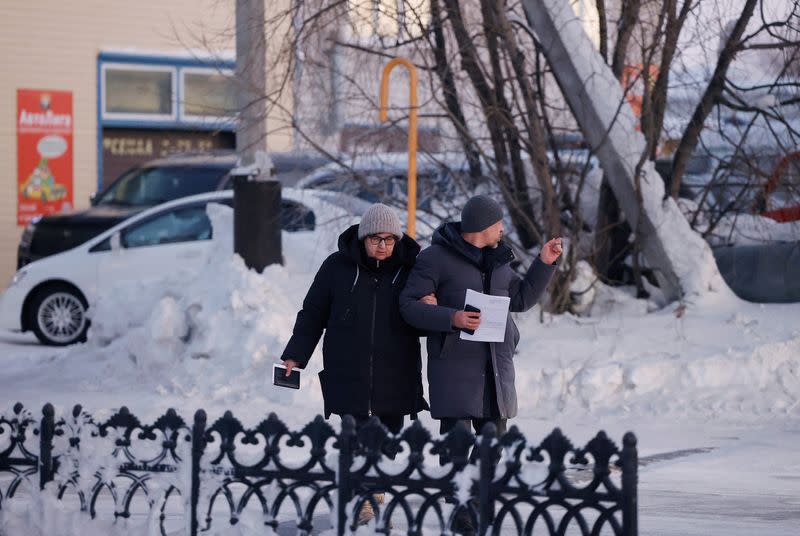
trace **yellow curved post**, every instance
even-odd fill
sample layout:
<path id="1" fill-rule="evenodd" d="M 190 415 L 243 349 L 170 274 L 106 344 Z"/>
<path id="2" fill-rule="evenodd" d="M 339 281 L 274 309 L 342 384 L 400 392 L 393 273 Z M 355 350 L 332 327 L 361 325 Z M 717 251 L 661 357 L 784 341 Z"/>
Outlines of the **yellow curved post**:
<path id="1" fill-rule="evenodd" d="M 408 208 L 407 234 L 415 239 L 416 235 L 415 228 L 416 221 L 417 189 L 416 157 L 417 149 L 417 74 L 415 66 L 406 58 L 394 58 L 383 68 L 380 93 L 380 121 L 385 123 L 388 119 L 388 97 L 390 72 L 398 65 L 403 65 L 408 70 L 409 76 L 410 106 L 408 132 L 408 184 L 407 188 Z"/>

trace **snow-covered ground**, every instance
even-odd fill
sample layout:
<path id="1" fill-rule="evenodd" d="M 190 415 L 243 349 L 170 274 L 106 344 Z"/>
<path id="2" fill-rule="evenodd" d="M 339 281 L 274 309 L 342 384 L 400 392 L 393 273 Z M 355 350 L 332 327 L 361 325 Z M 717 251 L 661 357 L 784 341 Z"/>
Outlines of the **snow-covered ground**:
<path id="1" fill-rule="evenodd" d="M 593 290 L 594 300 L 583 316 L 543 316 L 538 309 L 516 317 L 522 336 L 516 361 L 520 414 L 513 422 L 531 439 L 540 439 L 557 425 L 578 445 L 604 428 L 617 443 L 628 429 L 638 434 L 640 454 L 640 533 L 649 535 L 800 534 L 800 305 L 757 305 L 738 300 L 727 293 L 707 293 L 684 304 L 661 307 L 600 285 Z M 102 294 L 108 298 L 93 306 L 93 325 L 87 344 L 64 349 L 45 348 L 28 335 L 0 335 L 0 410 L 7 410 L 18 400 L 36 412 L 47 401 L 66 413 L 76 402 L 100 418 L 123 405 L 147 422 L 173 407 L 188 420 L 197 408 L 205 408 L 212 421 L 228 408 L 247 425 L 253 425 L 275 410 L 290 427 L 306 423 L 322 410 L 322 399 L 316 375 L 322 364 L 318 354 L 303 375 L 300 392 L 271 386 L 271 368 L 284 347 L 308 285 L 346 223 L 340 220 L 313 232 L 283 234 L 285 266 L 271 266 L 260 275 L 246 270 L 241 260 L 230 254 L 230 241 L 222 240 L 195 281 L 166 281 L 160 286 L 121 285 Z M 230 208 L 210 208 L 216 237 L 230 236 Z M 424 416 L 425 425 L 436 429 L 430 417 Z M 25 517 L 17 504 L 17 524 Z"/>

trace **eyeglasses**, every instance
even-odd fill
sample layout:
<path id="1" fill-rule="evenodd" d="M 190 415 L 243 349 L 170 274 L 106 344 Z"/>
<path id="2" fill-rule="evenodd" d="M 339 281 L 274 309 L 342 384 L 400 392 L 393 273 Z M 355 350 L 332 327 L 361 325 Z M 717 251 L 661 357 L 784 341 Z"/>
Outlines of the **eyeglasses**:
<path id="1" fill-rule="evenodd" d="M 376 235 L 368 235 L 368 239 L 370 243 L 374 246 L 378 246 L 382 241 L 387 247 L 391 247 L 395 245 L 397 239 L 393 236 L 383 237 Z"/>

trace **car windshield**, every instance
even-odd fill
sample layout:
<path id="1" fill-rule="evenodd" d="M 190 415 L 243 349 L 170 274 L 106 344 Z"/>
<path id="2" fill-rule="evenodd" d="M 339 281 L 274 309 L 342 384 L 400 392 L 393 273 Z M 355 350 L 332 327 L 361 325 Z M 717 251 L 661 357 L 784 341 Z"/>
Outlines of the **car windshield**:
<path id="1" fill-rule="evenodd" d="M 98 205 L 111 204 L 129 206 L 150 206 L 171 200 L 187 196 L 216 190 L 221 179 L 227 173 L 227 169 L 218 167 L 190 167 L 171 166 L 167 167 L 142 168 L 133 170 L 124 175 L 107 190 L 98 201 Z"/>

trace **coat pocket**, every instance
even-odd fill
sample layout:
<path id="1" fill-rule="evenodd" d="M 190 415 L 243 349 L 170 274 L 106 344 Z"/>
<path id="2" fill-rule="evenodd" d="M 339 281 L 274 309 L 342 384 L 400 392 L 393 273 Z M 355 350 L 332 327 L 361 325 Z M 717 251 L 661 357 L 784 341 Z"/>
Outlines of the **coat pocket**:
<path id="1" fill-rule="evenodd" d="M 517 347 L 521 336 L 517 326 L 513 319 L 509 317 L 508 322 L 510 323 L 512 332 L 512 342 L 513 340 L 512 353 Z"/>
<path id="2" fill-rule="evenodd" d="M 356 318 L 357 310 L 355 304 L 348 300 L 348 302 L 342 303 L 334 303 L 329 316 L 328 323 L 328 327 L 335 327 L 346 328 L 354 326 Z"/>
<path id="3" fill-rule="evenodd" d="M 438 359 L 442 353 L 447 333 L 443 332 L 429 332 L 427 335 L 427 341 L 428 359 Z"/>
<path id="4" fill-rule="evenodd" d="M 444 356 L 449 354 L 457 343 L 460 337 L 460 331 L 457 331 L 449 333 L 444 333 L 444 338 L 440 354 L 440 356 Z"/>

